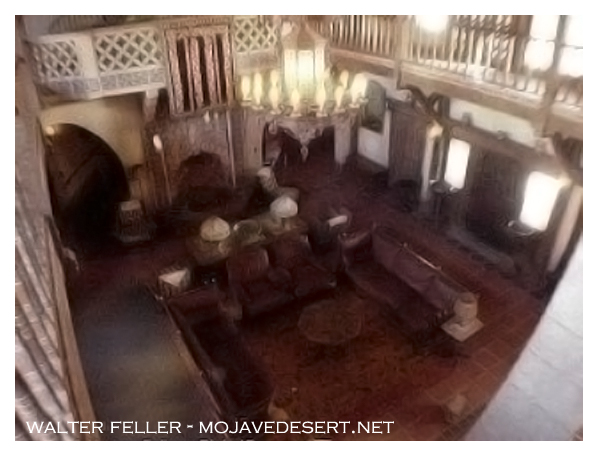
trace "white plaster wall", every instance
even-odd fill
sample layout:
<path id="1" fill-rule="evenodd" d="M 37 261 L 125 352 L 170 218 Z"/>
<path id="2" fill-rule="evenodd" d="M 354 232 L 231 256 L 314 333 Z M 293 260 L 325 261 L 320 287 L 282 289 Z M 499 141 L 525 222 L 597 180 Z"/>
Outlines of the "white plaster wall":
<path id="1" fill-rule="evenodd" d="M 385 114 L 383 130 L 381 134 L 363 127 L 359 127 L 358 134 L 358 154 L 388 169 L 389 148 L 390 113 L 388 109 Z"/>
<path id="2" fill-rule="evenodd" d="M 96 100 L 76 102 L 57 106 L 46 109 L 40 114 L 40 121 L 43 129 L 47 126 L 64 123 L 73 124 L 83 127 L 103 139 L 114 151 L 119 156 L 125 168 L 144 163 L 143 144 L 142 140 L 143 122 L 141 103 L 135 94 L 125 96 L 105 98 Z"/>
<path id="3" fill-rule="evenodd" d="M 388 169 L 389 157 L 389 139 L 391 119 L 391 115 L 390 110 L 387 110 L 385 116 L 383 130 L 381 134 L 362 127 L 358 128 L 358 154 Z M 369 73 L 364 73 L 367 79 L 378 82 L 385 88 L 387 97 L 400 99 L 392 78 L 388 78 Z"/>
<path id="4" fill-rule="evenodd" d="M 450 104 L 450 118 L 461 121 L 464 114 L 469 114 L 472 120 L 472 125 L 478 128 L 492 132 L 503 131 L 507 133 L 509 138 L 515 141 L 534 148 L 536 142 L 534 130 L 530 122 L 525 119 L 508 114 L 482 106 L 458 99 L 451 99 Z"/>
<path id="5" fill-rule="evenodd" d="M 583 423 L 583 243 L 582 237 L 560 282 L 535 332 L 501 388 L 467 436 L 466 440 L 570 440 Z"/>

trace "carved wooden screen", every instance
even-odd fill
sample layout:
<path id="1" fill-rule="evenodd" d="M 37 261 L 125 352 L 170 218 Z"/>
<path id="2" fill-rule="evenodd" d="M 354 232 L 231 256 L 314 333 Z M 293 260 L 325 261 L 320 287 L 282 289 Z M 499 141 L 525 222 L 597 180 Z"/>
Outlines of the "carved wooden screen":
<path id="1" fill-rule="evenodd" d="M 231 46 L 228 25 L 204 26 L 193 26 L 169 29 L 165 31 L 171 80 L 170 89 L 170 106 L 172 114 L 181 114 L 194 113 L 209 107 L 216 107 L 231 104 L 234 100 L 234 91 Z"/>

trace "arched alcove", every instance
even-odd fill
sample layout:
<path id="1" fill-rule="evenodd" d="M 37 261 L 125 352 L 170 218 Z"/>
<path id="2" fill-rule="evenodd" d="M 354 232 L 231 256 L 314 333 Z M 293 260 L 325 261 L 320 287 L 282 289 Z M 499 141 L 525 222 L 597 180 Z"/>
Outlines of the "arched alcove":
<path id="1" fill-rule="evenodd" d="M 124 96 L 113 97 L 63 104 L 44 109 L 40 116 L 40 122 L 43 129 L 49 126 L 61 124 L 71 124 L 79 126 L 94 134 L 106 142 L 118 157 L 125 169 L 144 163 L 144 151 L 142 135 L 144 123 L 142 114 L 141 101 L 137 94 Z"/>
<path id="2" fill-rule="evenodd" d="M 129 199 L 129 191 L 126 174 L 120 159 L 106 142 L 93 133 L 79 126 L 70 124 L 56 124 L 45 128 L 46 150 L 46 164 L 53 214 L 66 244 L 85 253 L 93 253 L 111 239 L 111 233 L 115 225 L 119 202 Z"/>

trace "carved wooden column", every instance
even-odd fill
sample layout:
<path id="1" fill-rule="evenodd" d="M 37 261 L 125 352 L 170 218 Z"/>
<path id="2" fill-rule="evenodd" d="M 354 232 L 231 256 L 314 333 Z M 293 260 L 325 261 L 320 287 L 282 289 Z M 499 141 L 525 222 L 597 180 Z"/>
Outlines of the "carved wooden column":
<path id="1" fill-rule="evenodd" d="M 249 109 L 243 110 L 244 124 L 243 172 L 247 175 L 254 174 L 263 166 L 262 153 L 262 141 L 265 125 L 267 121 L 265 116 L 262 112 Z"/>
<path id="2" fill-rule="evenodd" d="M 422 181 L 420 189 L 420 199 L 421 203 L 427 202 L 430 197 L 430 184 L 431 178 L 430 176 L 433 159 L 435 142 L 443 133 L 443 127 L 436 122 L 433 122 L 428 125 L 426 132 L 426 141 L 422 164 Z"/>

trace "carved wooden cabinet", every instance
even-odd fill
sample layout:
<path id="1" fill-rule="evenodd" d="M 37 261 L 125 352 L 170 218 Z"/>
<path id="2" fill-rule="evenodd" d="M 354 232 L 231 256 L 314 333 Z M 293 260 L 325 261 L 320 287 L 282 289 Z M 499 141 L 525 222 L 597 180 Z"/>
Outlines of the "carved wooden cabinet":
<path id="1" fill-rule="evenodd" d="M 389 107 L 391 111 L 391 123 L 389 153 L 389 186 L 396 184 L 401 180 L 421 181 L 423 156 L 426 140 L 427 117 L 413 106 L 412 102 L 404 102 L 396 100 L 389 100 Z"/>

